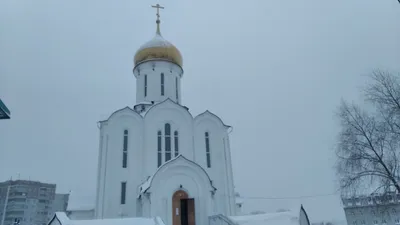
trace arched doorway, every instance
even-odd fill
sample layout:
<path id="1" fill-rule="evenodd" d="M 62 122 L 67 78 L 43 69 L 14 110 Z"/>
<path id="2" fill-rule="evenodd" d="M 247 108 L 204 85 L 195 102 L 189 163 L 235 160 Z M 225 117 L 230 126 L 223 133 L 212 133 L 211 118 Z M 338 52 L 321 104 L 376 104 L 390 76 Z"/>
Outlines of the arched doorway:
<path id="1" fill-rule="evenodd" d="M 195 219 L 194 214 L 195 216 L 194 200 L 193 198 L 189 198 L 188 194 L 184 191 L 182 190 L 178 190 L 173 194 L 172 199 L 172 211 L 173 225 L 195 225 Z"/>

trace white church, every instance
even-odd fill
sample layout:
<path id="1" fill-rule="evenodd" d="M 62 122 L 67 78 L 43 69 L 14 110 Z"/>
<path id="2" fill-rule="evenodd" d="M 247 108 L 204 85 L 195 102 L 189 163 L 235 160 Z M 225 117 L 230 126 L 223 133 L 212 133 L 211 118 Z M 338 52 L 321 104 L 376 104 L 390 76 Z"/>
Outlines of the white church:
<path id="1" fill-rule="evenodd" d="M 162 37 L 160 29 L 160 18 L 158 10 L 163 7 L 157 5 L 152 7 L 157 8 L 156 32 L 154 37 L 138 49 L 134 57 L 133 73 L 136 79 L 136 105 L 132 108 L 126 107 L 112 113 L 109 118 L 99 123 L 100 140 L 98 164 L 96 201 L 94 211 L 74 211 L 67 216 L 57 213 L 48 225 L 63 225 L 82 224 L 79 219 L 91 219 L 94 225 L 106 220 L 113 224 L 118 220 L 131 221 L 126 224 L 135 225 L 134 221 L 127 218 L 156 218 L 148 220 L 155 224 L 180 225 L 207 225 L 213 221 L 217 224 L 223 224 L 217 221 L 229 220 L 228 217 L 234 218 L 241 206 L 241 202 L 236 203 L 233 177 L 229 136 L 231 129 L 221 118 L 207 110 L 195 117 L 181 101 L 181 84 L 184 73 L 182 55 L 176 47 Z M 146 224 L 143 219 L 139 224 Z"/>

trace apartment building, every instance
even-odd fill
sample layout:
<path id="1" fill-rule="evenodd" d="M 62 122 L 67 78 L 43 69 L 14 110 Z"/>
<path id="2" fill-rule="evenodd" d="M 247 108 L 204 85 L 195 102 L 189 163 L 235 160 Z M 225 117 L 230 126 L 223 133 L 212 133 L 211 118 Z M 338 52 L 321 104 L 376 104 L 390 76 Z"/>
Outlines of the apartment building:
<path id="1" fill-rule="evenodd" d="M 347 222 L 348 225 L 400 225 L 400 194 L 392 193 L 387 193 L 389 194 L 379 195 L 378 194 L 367 196 L 361 196 L 350 198 L 342 198 L 343 205 Z"/>
<path id="2" fill-rule="evenodd" d="M 56 185 L 34 181 L 20 180 L 11 180 L 0 183 L 0 225 L 12 225 L 17 220 L 20 225 L 46 225 L 49 220 L 56 211 L 66 211 L 68 202 L 69 194 L 56 194 Z"/>

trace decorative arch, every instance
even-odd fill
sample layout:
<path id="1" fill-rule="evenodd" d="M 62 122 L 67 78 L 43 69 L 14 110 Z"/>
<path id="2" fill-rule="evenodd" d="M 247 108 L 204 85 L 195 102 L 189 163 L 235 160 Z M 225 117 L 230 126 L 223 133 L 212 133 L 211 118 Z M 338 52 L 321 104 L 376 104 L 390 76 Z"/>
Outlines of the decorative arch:
<path id="1" fill-rule="evenodd" d="M 225 124 L 220 117 L 219 117 L 213 113 L 207 110 L 206 111 L 198 115 L 194 118 L 195 124 L 202 123 L 200 122 L 206 120 L 210 120 L 212 121 L 220 126 L 225 127 L 223 128 L 228 129 L 232 127 L 230 126 Z"/>
<path id="2" fill-rule="evenodd" d="M 216 191 L 217 189 L 212 185 L 212 181 L 209 176 L 207 172 L 200 165 L 195 162 L 188 159 L 182 155 L 177 156 L 179 157 L 174 158 L 167 162 L 166 162 L 159 167 L 153 175 L 153 176 L 149 177 L 147 181 L 143 183 L 139 186 L 140 195 L 145 193 L 149 190 L 151 189 L 154 180 L 163 173 L 167 172 L 172 169 L 176 166 L 181 166 L 186 164 L 186 165 L 190 167 L 188 169 L 196 170 L 199 175 L 205 177 L 208 182 L 210 190 L 211 191 Z"/>
<path id="3" fill-rule="evenodd" d="M 145 119 L 148 117 L 150 117 L 160 109 L 173 109 L 178 111 L 187 121 L 191 123 L 193 119 L 193 117 L 189 111 L 183 106 L 173 101 L 169 98 L 167 98 L 167 99 L 161 102 L 156 104 L 149 108 L 144 117 Z"/>
<path id="4" fill-rule="evenodd" d="M 135 111 L 129 107 L 127 105 L 127 107 L 120 109 L 112 113 L 106 120 L 100 121 L 98 122 L 101 124 L 103 123 L 112 121 L 113 119 L 118 117 L 121 116 L 126 115 L 131 116 L 138 120 L 142 121 L 143 119 L 143 117 Z"/>

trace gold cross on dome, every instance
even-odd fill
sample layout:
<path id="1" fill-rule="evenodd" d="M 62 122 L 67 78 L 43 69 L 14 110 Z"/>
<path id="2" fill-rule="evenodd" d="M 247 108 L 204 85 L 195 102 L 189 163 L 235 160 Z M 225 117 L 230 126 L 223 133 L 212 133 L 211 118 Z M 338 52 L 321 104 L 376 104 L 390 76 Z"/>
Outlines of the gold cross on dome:
<path id="1" fill-rule="evenodd" d="M 158 21 L 160 17 L 159 10 L 160 9 L 164 9 L 164 7 L 159 5 L 159 4 L 154 5 L 156 6 L 152 5 L 152 7 L 157 9 L 157 15 L 156 13 L 157 17 L 157 19 Z"/>

